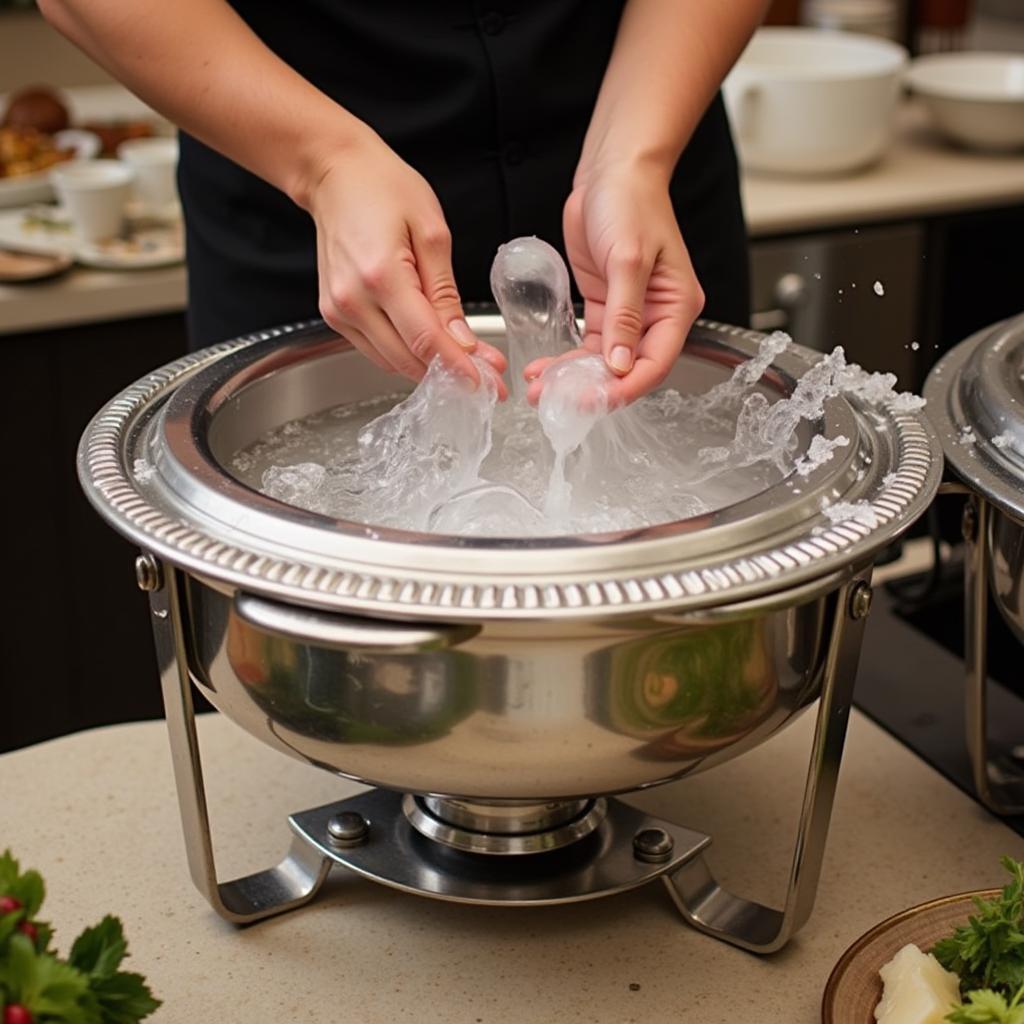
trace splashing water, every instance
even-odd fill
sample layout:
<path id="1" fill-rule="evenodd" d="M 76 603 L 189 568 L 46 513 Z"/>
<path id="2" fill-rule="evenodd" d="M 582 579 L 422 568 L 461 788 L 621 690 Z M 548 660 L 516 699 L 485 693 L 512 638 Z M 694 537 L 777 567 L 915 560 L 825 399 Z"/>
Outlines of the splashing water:
<path id="1" fill-rule="evenodd" d="M 917 396 L 895 394 L 893 374 L 867 374 L 836 349 L 804 373 L 789 396 L 772 402 L 760 379 L 790 342 L 780 331 L 765 338 L 754 357 L 736 366 L 729 377 L 698 396 L 666 388 L 624 408 L 610 409 L 608 395 L 613 376 L 600 356 L 582 350 L 571 303 L 567 271 L 556 251 L 537 239 L 518 239 L 500 248 L 492 269 L 492 286 L 506 324 L 511 399 L 498 404 L 494 372 L 483 359 L 475 359 L 483 385 L 475 391 L 436 359 L 414 392 L 403 398 L 390 395 L 342 406 L 282 426 L 234 456 L 235 472 L 274 498 L 315 512 L 375 525 L 456 535 L 522 537 L 621 531 L 697 516 L 751 496 L 793 472 L 805 478 L 851 443 L 849 438 L 814 435 L 804 453 L 797 452 L 801 423 L 820 421 L 827 400 L 844 392 L 894 412 L 914 411 L 924 403 Z M 555 361 L 543 372 L 541 397 L 536 411 L 526 404 L 522 369 L 535 358 L 570 353 L 579 353 Z M 865 508 L 838 503 L 823 510 L 830 519 L 854 517 L 870 526 Z"/>

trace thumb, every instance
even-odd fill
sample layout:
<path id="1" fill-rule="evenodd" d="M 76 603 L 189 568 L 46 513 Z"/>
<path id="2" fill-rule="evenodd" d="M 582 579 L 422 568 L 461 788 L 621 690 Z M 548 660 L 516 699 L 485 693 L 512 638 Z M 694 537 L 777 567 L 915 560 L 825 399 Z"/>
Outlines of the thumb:
<path id="1" fill-rule="evenodd" d="M 602 328 L 602 350 L 605 361 L 611 370 L 619 376 L 629 373 L 633 366 L 644 326 L 643 311 L 651 267 L 641 256 L 617 257 L 613 252 L 607 264 L 607 295 Z"/>
<path id="2" fill-rule="evenodd" d="M 478 340 L 467 324 L 454 276 L 451 258 L 451 237 L 446 225 L 442 222 L 439 226 L 428 227 L 413 236 L 414 253 L 421 285 L 424 294 L 437 313 L 439 320 L 452 338 L 467 352 L 472 352 L 476 349 Z"/>

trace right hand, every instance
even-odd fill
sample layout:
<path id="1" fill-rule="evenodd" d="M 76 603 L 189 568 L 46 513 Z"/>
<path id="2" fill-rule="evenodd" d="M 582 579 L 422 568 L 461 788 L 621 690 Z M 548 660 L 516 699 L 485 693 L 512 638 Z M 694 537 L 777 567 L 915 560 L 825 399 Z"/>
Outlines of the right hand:
<path id="1" fill-rule="evenodd" d="M 475 353 L 494 367 L 500 397 L 507 397 L 501 377 L 507 362 L 498 350 L 476 338 L 466 323 L 451 264 L 451 238 L 439 201 L 427 181 L 372 133 L 325 159 L 305 204 L 316 225 L 320 312 L 326 322 L 380 368 L 419 381 L 435 356 L 478 386 L 481 378 L 469 354 Z"/>

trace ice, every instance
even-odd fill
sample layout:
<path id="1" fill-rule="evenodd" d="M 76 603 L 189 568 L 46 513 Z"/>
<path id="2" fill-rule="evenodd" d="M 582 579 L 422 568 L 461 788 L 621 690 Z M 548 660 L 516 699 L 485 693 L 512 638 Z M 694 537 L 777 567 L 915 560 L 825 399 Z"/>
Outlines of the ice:
<path id="1" fill-rule="evenodd" d="M 798 475 L 807 476 L 817 468 L 832 460 L 836 448 L 849 446 L 850 441 L 845 435 L 839 435 L 831 440 L 821 435 L 816 435 L 812 440 L 805 455 L 795 459 L 794 467 Z"/>
<path id="2" fill-rule="evenodd" d="M 317 463 L 306 462 L 287 466 L 273 466 L 262 475 L 262 490 L 269 496 L 289 504 L 309 504 L 315 497 L 322 485 L 326 475 L 325 467 Z"/>
<path id="3" fill-rule="evenodd" d="M 705 514 L 753 495 L 791 475 L 801 480 L 852 443 L 845 435 L 827 439 L 820 431 L 828 402 L 844 392 L 875 408 L 868 413 L 884 424 L 886 415 L 919 409 L 924 400 L 894 391 L 894 375 L 866 373 L 837 348 L 806 371 L 786 398 L 772 400 L 761 378 L 791 343 L 781 331 L 765 337 L 756 353 L 702 395 L 665 389 L 624 408 L 612 408 L 608 395 L 614 378 L 600 355 L 582 349 L 570 298 L 568 273 L 556 251 L 538 239 L 518 239 L 500 248 L 492 270 L 492 286 L 507 326 L 510 400 L 498 403 L 495 374 L 487 362 L 475 359 L 483 383 L 477 389 L 435 360 L 414 392 L 341 406 L 277 428 L 234 456 L 234 471 L 274 498 L 312 511 L 374 526 L 466 536 L 530 537 L 631 530 Z M 539 406 L 530 408 L 521 382 L 525 365 L 542 356 L 559 356 L 542 373 Z M 871 505 L 837 503 L 824 511 L 831 520 L 874 521 Z"/>
<path id="4" fill-rule="evenodd" d="M 540 357 L 558 355 L 576 348 L 580 340 L 572 303 L 569 276 L 564 262 L 556 249 L 539 239 L 531 237 L 516 239 L 500 247 L 493 262 L 490 277 L 492 291 L 505 320 L 508 343 L 510 392 L 514 399 L 523 399 L 526 388 L 523 371 L 529 363 Z"/>
<path id="5" fill-rule="evenodd" d="M 879 523 L 878 517 L 871 503 L 867 501 L 860 501 L 855 503 L 839 502 L 828 505 L 822 511 L 834 525 L 853 520 L 870 529 L 875 528 Z"/>
<path id="6" fill-rule="evenodd" d="M 544 507 L 544 516 L 554 523 L 569 523 L 572 488 L 566 477 L 566 459 L 579 448 L 593 429 L 608 413 L 607 387 L 613 376 L 600 356 L 586 352 L 577 358 L 554 363 L 546 369 L 542 377 L 543 388 L 538 406 L 538 414 L 541 426 L 554 454 Z"/>
<path id="7" fill-rule="evenodd" d="M 1011 447 L 1013 443 L 1013 436 L 1008 432 L 1004 432 L 991 438 L 991 442 L 996 448 L 1003 449 L 1007 447 Z"/>
<path id="8" fill-rule="evenodd" d="M 136 480 L 141 483 L 146 483 L 152 480 L 155 475 L 156 471 L 155 467 L 144 458 L 135 458 L 133 464 L 133 475 Z"/>

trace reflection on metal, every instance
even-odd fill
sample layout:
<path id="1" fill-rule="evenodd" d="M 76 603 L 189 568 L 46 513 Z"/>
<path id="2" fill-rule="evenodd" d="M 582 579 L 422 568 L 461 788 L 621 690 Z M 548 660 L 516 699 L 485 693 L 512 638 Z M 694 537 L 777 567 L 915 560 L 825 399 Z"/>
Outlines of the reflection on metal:
<path id="1" fill-rule="evenodd" d="M 868 585 L 869 571 L 846 583 L 837 594 L 836 615 L 828 653 L 799 826 L 785 899 L 781 911 L 731 894 L 716 881 L 703 857 L 693 858 L 664 880 L 684 917 L 693 927 L 755 953 L 770 953 L 782 948 L 810 916 L 817 890 L 850 709 L 865 620 L 853 616 L 851 596 Z"/>
<path id="2" fill-rule="evenodd" d="M 941 492 L 967 494 L 961 529 L 967 549 L 965 580 L 966 739 L 975 786 L 980 799 L 997 815 L 1024 813 L 1024 775 L 1012 749 L 998 752 L 990 749 L 987 720 L 987 632 L 989 595 L 1009 629 L 1024 643 L 1024 316 L 1017 316 L 980 330 L 954 347 L 932 368 L 924 389 L 928 413 L 941 437 L 946 461 L 960 479 L 941 488 Z"/>
<path id="3" fill-rule="evenodd" d="M 301 838 L 294 838 L 284 859 L 276 867 L 223 883 L 217 880 L 197 732 L 187 666 L 177 572 L 169 565 L 164 567 L 164 586 L 149 595 L 167 721 L 170 737 L 174 773 L 191 877 L 199 890 L 220 915 L 233 923 L 244 924 L 302 905 L 314 896 L 329 872 L 331 862 Z"/>
<path id="4" fill-rule="evenodd" d="M 217 880 L 190 689 L 189 649 L 180 607 L 182 576 L 171 566 L 164 565 L 164 586 L 150 597 L 189 864 L 196 885 L 219 914 L 240 925 L 297 907 L 313 897 L 333 864 L 340 864 L 367 878 L 409 892 L 460 902 L 503 905 L 533 905 L 572 902 L 625 891 L 661 876 L 685 919 L 703 932 L 753 952 L 767 953 L 781 948 L 809 916 L 817 886 L 844 738 L 864 621 L 855 610 L 863 607 L 871 569 L 865 567 L 826 597 L 819 612 L 826 638 L 823 662 L 812 659 L 819 671 L 821 697 L 793 863 L 782 910 L 773 909 L 730 894 L 715 881 L 702 855 L 710 837 L 649 816 L 613 798 L 535 803 L 406 797 L 387 789 L 372 790 L 342 802 L 293 815 L 289 820 L 294 836 L 288 855 L 276 867 L 228 882 Z M 459 849 L 450 839 L 473 822 L 486 824 L 491 833 L 475 833 L 509 848 L 519 842 L 522 856 L 481 856 L 472 845 Z M 567 835 L 577 832 L 561 846 L 539 844 L 545 852 L 528 852 L 529 841 L 539 835 Z M 416 814 L 448 827 L 448 836 L 426 837 Z M 289 661 L 293 673 L 303 666 Z"/>
<path id="5" fill-rule="evenodd" d="M 573 816 L 551 821 L 533 831 L 513 830 L 487 831 L 487 823 L 494 820 L 492 815 L 482 814 L 477 829 L 463 816 L 458 824 L 441 816 L 455 802 L 407 795 L 403 801 L 403 811 L 415 830 L 429 839 L 454 849 L 476 854 L 506 855 L 532 855 L 564 848 L 584 839 L 600 827 L 607 814 L 607 802 L 603 799 L 565 802 L 565 807 L 577 809 Z"/>
<path id="6" fill-rule="evenodd" d="M 689 859 L 697 856 L 711 842 L 708 836 L 650 816 L 616 799 L 607 800 L 607 815 L 594 832 L 574 847 L 522 857 L 485 857 L 456 850 L 423 838 L 411 825 L 401 807 L 401 795 L 377 788 L 336 804 L 305 811 L 288 819 L 293 830 L 323 855 L 368 879 L 411 893 L 461 903 L 509 906 L 534 906 L 579 902 L 633 889 L 679 867 Z M 338 851 L 326 840 L 326 821 L 341 809 L 358 812 L 373 823 L 370 839 L 360 847 Z M 633 836 L 646 829 L 663 829 L 674 841 L 672 858 L 659 863 L 646 863 L 634 857 Z"/>
<path id="7" fill-rule="evenodd" d="M 997 532 L 994 528 L 998 520 L 1008 520 L 1006 514 L 993 510 L 982 497 L 975 495 L 964 505 L 963 532 L 966 545 L 964 626 L 966 678 L 965 705 L 966 736 L 975 787 L 980 798 L 995 814 L 1007 815 L 1024 813 L 1024 774 L 1011 753 L 1002 756 L 993 754 L 989 745 L 987 721 L 987 633 L 990 560 L 1012 579 L 1012 573 L 1006 573 L 1006 553 L 1001 557 L 993 542 Z M 994 595 L 1006 618 L 1007 614 L 1006 601 L 1000 599 L 999 587 L 993 587 Z M 1020 586 L 1021 569 L 1018 543 L 1016 582 Z M 1015 533 L 1018 540 L 1023 528 L 1017 523 Z"/>

